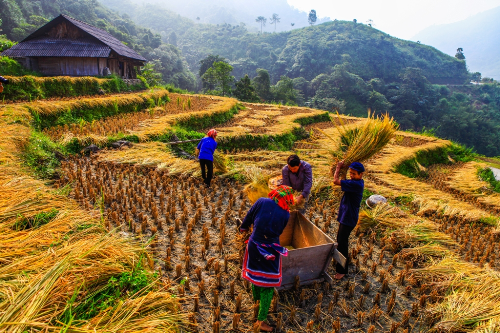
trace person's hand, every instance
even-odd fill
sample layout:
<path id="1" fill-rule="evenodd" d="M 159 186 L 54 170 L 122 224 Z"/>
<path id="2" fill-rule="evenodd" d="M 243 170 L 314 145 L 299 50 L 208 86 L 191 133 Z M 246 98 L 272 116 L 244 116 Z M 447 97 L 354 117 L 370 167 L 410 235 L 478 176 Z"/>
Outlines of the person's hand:
<path id="1" fill-rule="evenodd" d="M 301 205 L 305 200 L 302 194 L 300 195 L 296 198 L 296 203 L 297 205 Z"/>
<path id="2" fill-rule="evenodd" d="M 344 161 L 340 161 L 339 163 L 338 161 L 337 168 L 339 171 L 344 165 Z"/>

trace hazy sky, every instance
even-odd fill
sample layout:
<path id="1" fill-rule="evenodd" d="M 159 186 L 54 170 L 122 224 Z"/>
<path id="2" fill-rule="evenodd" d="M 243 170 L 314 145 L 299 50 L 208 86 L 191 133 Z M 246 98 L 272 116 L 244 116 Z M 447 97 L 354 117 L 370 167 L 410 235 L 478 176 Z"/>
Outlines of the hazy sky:
<path id="1" fill-rule="evenodd" d="M 409 39 L 428 26 L 456 22 L 467 18 L 472 15 L 500 6 L 500 0 L 355 0 L 351 1 L 337 0 L 287 0 L 289 4 L 301 10 L 308 12 L 312 9 L 316 10 L 319 17 L 329 16 L 331 19 L 348 20 L 356 19 L 364 24 L 369 19 L 373 20 L 374 27 L 398 38 Z"/>

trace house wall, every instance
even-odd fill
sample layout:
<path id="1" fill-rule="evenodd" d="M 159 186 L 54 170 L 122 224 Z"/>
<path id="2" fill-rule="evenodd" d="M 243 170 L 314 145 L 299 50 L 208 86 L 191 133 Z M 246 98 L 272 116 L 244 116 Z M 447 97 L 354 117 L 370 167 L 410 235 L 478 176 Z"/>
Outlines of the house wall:
<path id="1" fill-rule="evenodd" d="M 117 59 L 97 58 L 47 57 L 38 57 L 36 58 L 25 58 L 19 59 L 24 66 L 29 69 L 38 72 L 47 76 L 104 76 L 104 68 L 108 67 L 111 72 L 125 79 L 137 79 L 134 63 L 130 61 L 120 61 Z"/>
<path id="2" fill-rule="evenodd" d="M 34 69 L 43 74 L 49 76 L 94 76 L 102 74 L 103 67 L 101 70 L 99 58 L 78 58 L 40 57 L 36 59 L 36 66 L 33 66 Z"/>

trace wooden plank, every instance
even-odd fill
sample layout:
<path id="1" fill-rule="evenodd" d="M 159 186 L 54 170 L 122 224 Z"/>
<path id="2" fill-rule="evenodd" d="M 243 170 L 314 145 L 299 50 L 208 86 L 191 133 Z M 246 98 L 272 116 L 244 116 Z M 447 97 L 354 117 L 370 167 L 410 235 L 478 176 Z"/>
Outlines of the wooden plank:
<path id="1" fill-rule="evenodd" d="M 283 275 L 282 279 L 282 283 L 285 284 L 293 283 L 297 275 L 300 277 L 301 283 L 311 280 L 318 279 L 321 275 L 326 262 L 330 254 L 333 244 L 327 244 L 323 245 L 315 246 L 293 250 L 290 250 L 287 257 L 281 257 L 283 261 L 282 264 L 282 271 Z"/>
<path id="2" fill-rule="evenodd" d="M 281 246 L 293 246 L 292 242 L 294 230 L 295 221 L 297 217 L 297 212 L 291 212 L 289 220 L 285 228 L 280 236 L 280 242 Z"/>

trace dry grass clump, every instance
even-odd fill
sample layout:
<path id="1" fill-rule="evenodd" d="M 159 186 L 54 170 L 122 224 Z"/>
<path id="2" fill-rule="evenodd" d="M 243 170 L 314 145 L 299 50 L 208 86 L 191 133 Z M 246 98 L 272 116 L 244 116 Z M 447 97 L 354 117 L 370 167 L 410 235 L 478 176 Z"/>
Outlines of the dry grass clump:
<path id="1" fill-rule="evenodd" d="M 357 225 L 360 231 L 364 232 L 369 229 L 380 228 L 388 228 L 393 230 L 402 227 L 404 222 L 396 218 L 400 213 L 399 209 L 388 204 L 381 204 L 376 206 L 372 209 L 366 209 L 361 212 L 359 216 L 358 224 Z"/>

